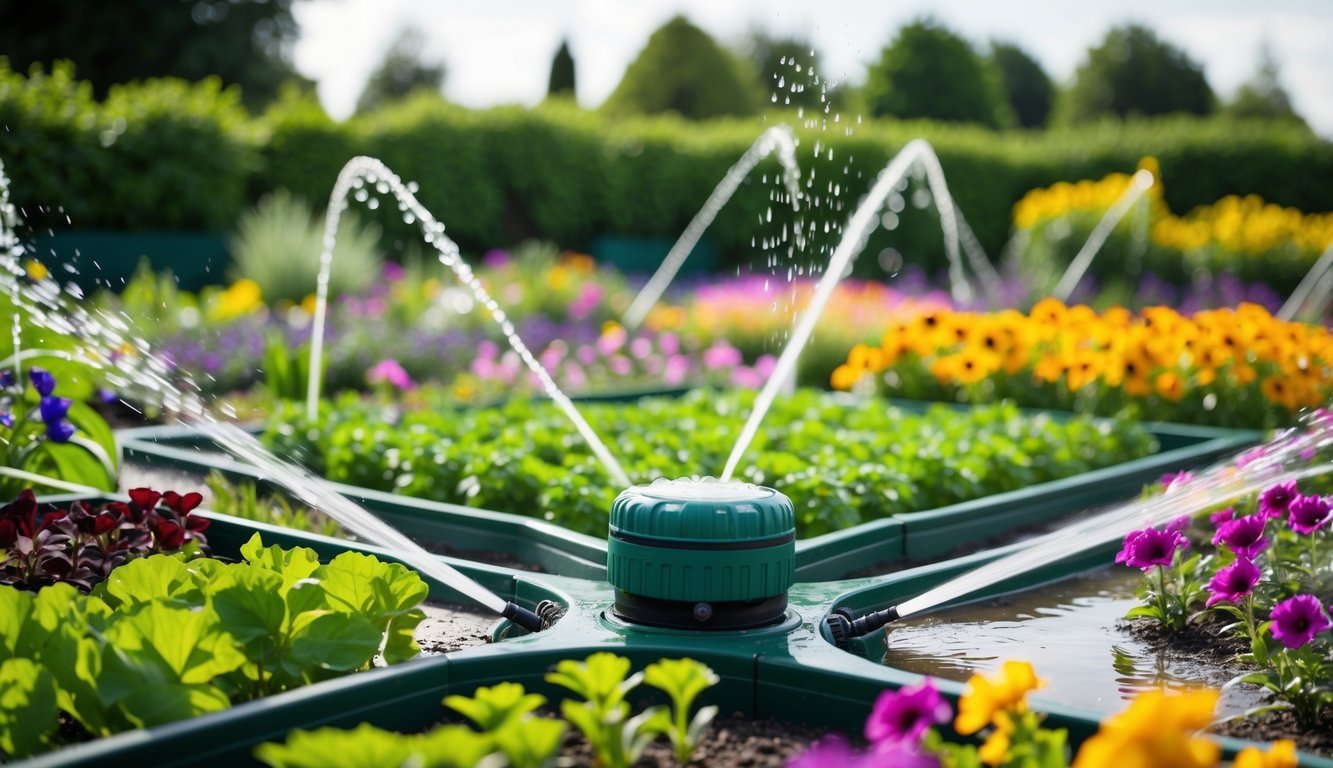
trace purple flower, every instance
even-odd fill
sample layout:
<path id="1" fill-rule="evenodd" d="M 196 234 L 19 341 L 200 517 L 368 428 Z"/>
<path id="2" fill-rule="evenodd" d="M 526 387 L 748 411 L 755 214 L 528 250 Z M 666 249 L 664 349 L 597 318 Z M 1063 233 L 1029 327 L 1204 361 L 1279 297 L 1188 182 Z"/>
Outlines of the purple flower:
<path id="1" fill-rule="evenodd" d="M 110 404 L 116 402 L 119 398 L 115 391 L 106 388 L 100 387 L 96 390 L 95 395 L 99 402 L 106 404 Z"/>
<path id="2" fill-rule="evenodd" d="M 1168 522 L 1164 527 L 1164 531 L 1169 532 L 1177 532 L 1182 533 L 1188 529 L 1191 522 L 1190 515 L 1181 515 Z"/>
<path id="3" fill-rule="evenodd" d="M 386 383 L 400 390 L 407 390 L 413 388 L 413 383 L 408 373 L 396 360 L 388 359 L 381 361 L 368 371 L 366 377 L 368 382 L 372 384 Z"/>
<path id="4" fill-rule="evenodd" d="M 384 280 L 390 282 L 395 282 L 403 280 L 406 275 L 406 271 L 402 265 L 392 261 L 387 261 L 382 264 L 381 275 Z"/>
<path id="5" fill-rule="evenodd" d="M 1333 507 L 1326 498 L 1316 495 L 1300 495 L 1291 501 L 1288 507 L 1288 523 L 1290 528 L 1297 533 L 1307 535 L 1312 534 L 1328 520 L 1330 512 Z"/>
<path id="6" fill-rule="evenodd" d="M 41 398 L 39 407 L 42 420 L 49 425 L 65 418 L 72 404 L 70 399 L 60 397 L 46 396 Z"/>
<path id="7" fill-rule="evenodd" d="M 57 443 L 65 443 L 72 437 L 76 430 L 68 421 L 63 420 L 56 422 L 47 424 L 46 431 L 47 438 Z"/>
<path id="8" fill-rule="evenodd" d="M 490 269 L 497 269 L 502 267 L 509 263 L 511 259 L 510 255 L 507 251 L 500 249 L 493 249 L 486 252 L 483 257 L 483 266 Z"/>
<path id="9" fill-rule="evenodd" d="M 1233 507 L 1226 507 L 1210 515 L 1210 521 L 1216 526 L 1220 526 L 1224 523 L 1233 520 L 1235 516 L 1235 512 Z"/>
<path id="10" fill-rule="evenodd" d="M 1269 546 L 1270 540 L 1264 536 L 1267 519 L 1261 515 L 1253 515 L 1239 518 L 1220 524 L 1212 540 L 1214 545 L 1224 545 L 1230 549 L 1239 557 L 1246 559 L 1252 559 Z"/>
<path id="11" fill-rule="evenodd" d="M 1268 447 L 1265 445 L 1261 445 L 1243 453 L 1236 459 L 1236 467 L 1242 468 L 1268 455 Z"/>
<path id="12" fill-rule="evenodd" d="M 896 692 L 887 690 L 880 694 L 865 724 L 865 736 L 870 742 L 878 744 L 882 742 L 919 744 L 926 731 L 936 724 L 947 722 L 952 714 L 950 705 L 943 698 L 929 679 L 916 686 L 906 686 Z"/>
<path id="13" fill-rule="evenodd" d="M 1251 592 L 1260 578 L 1260 571 L 1249 559 L 1239 558 L 1233 564 L 1219 570 L 1210 581 L 1207 589 L 1212 593 L 1206 602 L 1206 606 L 1210 607 L 1219 602 L 1237 603 Z"/>
<path id="14" fill-rule="evenodd" d="M 1176 550 L 1188 547 L 1188 540 L 1177 531 L 1160 531 L 1150 527 L 1132 532 L 1126 535 L 1121 552 L 1116 555 L 1115 561 L 1147 571 L 1156 566 L 1170 567 Z"/>
<path id="15" fill-rule="evenodd" d="M 56 385 L 55 378 L 47 371 L 41 368 L 33 366 L 29 372 L 31 382 L 40 395 L 44 397 L 51 395 Z"/>
<path id="16" fill-rule="evenodd" d="M 1267 489 L 1260 495 L 1258 507 L 1259 513 L 1270 518 L 1282 517 L 1286 515 L 1289 505 L 1298 495 L 1295 481 L 1290 481 L 1286 483 L 1277 484 Z"/>
<path id="17" fill-rule="evenodd" d="M 789 762 L 786 768 L 858 768 L 869 765 L 865 755 L 853 749 L 840 737 L 835 734 L 817 741 L 806 751 Z"/>
<path id="18" fill-rule="evenodd" d="M 0 426 L 3 426 L 7 428 L 13 428 L 15 421 L 13 414 L 9 412 L 0 413 Z"/>
<path id="19" fill-rule="evenodd" d="M 1193 474 L 1188 471 L 1181 471 L 1179 472 L 1163 474 L 1158 481 L 1169 490 L 1189 482 L 1193 479 Z"/>
<path id="20" fill-rule="evenodd" d="M 0 388 L 9 388 L 14 386 L 15 382 L 15 377 L 14 372 L 8 369 L 0 370 Z"/>
<path id="21" fill-rule="evenodd" d="M 1272 621 L 1270 629 L 1274 637 L 1289 649 L 1299 648 L 1309 643 L 1316 634 L 1328 630 L 1333 624 L 1325 613 L 1322 605 L 1316 596 L 1309 594 L 1299 594 L 1274 606 L 1270 615 Z"/>

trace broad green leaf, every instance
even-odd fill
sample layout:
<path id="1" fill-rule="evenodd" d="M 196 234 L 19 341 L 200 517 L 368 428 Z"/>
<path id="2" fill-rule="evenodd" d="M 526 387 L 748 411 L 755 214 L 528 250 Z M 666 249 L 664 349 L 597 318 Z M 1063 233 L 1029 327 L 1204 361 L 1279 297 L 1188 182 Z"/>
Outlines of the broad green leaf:
<path id="1" fill-rule="evenodd" d="M 109 735 L 111 731 L 109 720 L 99 687 L 99 681 L 102 676 L 102 649 L 99 642 L 85 634 L 85 628 L 71 623 L 62 626 L 53 633 L 42 653 L 42 662 L 55 678 L 58 685 L 57 698 L 59 708 L 72 716 L 90 732 L 96 735 Z"/>
<path id="2" fill-rule="evenodd" d="M 558 719 L 529 717 L 505 721 L 492 735 L 495 744 L 504 754 L 512 768 L 539 768 L 550 763 L 561 751 L 566 724 Z"/>
<path id="3" fill-rule="evenodd" d="M 306 578 L 291 584 L 284 596 L 287 614 L 287 621 L 283 631 L 290 634 L 291 628 L 302 614 L 310 612 L 318 612 L 330 610 L 329 600 L 323 586 L 319 580 L 312 578 Z"/>
<path id="4" fill-rule="evenodd" d="M 380 630 L 359 614 L 326 612 L 294 628 L 288 658 L 306 669 L 322 669 L 338 671 L 349 671 L 363 668 L 370 662 L 378 650 L 382 636 Z"/>
<path id="5" fill-rule="evenodd" d="M 414 609 L 403 615 L 392 619 L 389 624 L 382 652 L 385 661 L 390 664 L 400 663 L 418 656 L 421 650 L 415 638 L 415 630 L 426 615 L 419 609 Z"/>
<path id="6" fill-rule="evenodd" d="M 412 755 L 413 740 L 363 723 L 351 731 L 332 728 L 324 728 L 309 732 L 297 730 L 291 733 L 284 744 L 270 743 L 258 746 L 254 753 L 257 760 L 273 768 L 379 768 L 404 765 Z"/>
<path id="7" fill-rule="evenodd" d="M 114 466 L 107 467 L 96 455 L 74 442 L 58 443 L 44 439 L 23 461 L 21 468 L 39 474 L 47 475 L 104 490 L 114 490 Z"/>
<path id="8" fill-rule="evenodd" d="M 113 431 L 102 416 L 83 401 L 75 400 L 67 414 L 67 418 L 80 432 L 82 436 L 101 447 L 102 451 L 112 462 L 112 471 L 116 471 L 118 460 L 119 452 Z"/>
<path id="9" fill-rule="evenodd" d="M 287 610 L 282 593 L 283 579 L 279 573 L 243 564 L 232 564 L 219 574 L 212 587 L 212 605 L 222 624 L 233 637 L 243 644 L 260 637 L 272 638 L 276 642 L 282 639 Z"/>
<path id="10" fill-rule="evenodd" d="M 172 557 L 164 555 L 154 555 L 149 557 L 132 560 L 114 569 L 108 578 L 95 592 L 114 608 L 125 610 L 144 603 L 156 602 L 182 608 L 197 606 L 204 602 L 195 576 L 185 564 Z"/>
<path id="11" fill-rule="evenodd" d="M 505 765 L 504 757 L 495 752 L 496 747 L 491 735 L 476 732 L 464 725 L 446 725 L 414 738 L 412 746 L 413 758 L 419 760 L 421 768 L 491 768 Z"/>
<path id="12" fill-rule="evenodd" d="M 428 594 L 428 586 L 416 573 L 397 563 L 387 563 L 362 553 L 345 552 L 323 567 L 317 574 L 326 590 L 332 607 L 338 610 L 362 613 L 377 624 L 391 617 L 405 614 L 421 603 Z"/>
<path id="13" fill-rule="evenodd" d="M 33 616 L 35 598 L 33 594 L 7 585 L 0 585 L 0 655 L 6 658 L 30 658 L 33 653 L 32 647 L 37 644 L 34 637 L 34 625 L 38 631 L 43 629 Z M 46 631 L 39 631 L 42 637 L 46 636 Z"/>
<path id="14" fill-rule="evenodd" d="M 493 686 L 476 688 L 472 697 L 457 695 L 447 696 L 443 701 L 444 705 L 458 712 L 470 720 L 482 731 L 494 731 L 510 721 L 519 719 L 541 707 L 547 699 L 539 694 L 528 694 L 520 683 L 503 682 Z"/>
<path id="15" fill-rule="evenodd" d="M 56 728 L 57 722 L 56 688 L 51 673 L 29 659 L 13 658 L 0 662 L 0 752 L 11 758 L 22 758 L 40 751 Z"/>
<path id="16" fill-rule="evenodd" d="M 246 659 L 236 646 L 235 640 L 224 629 L 216 612 L 207 608 L 200 610 L 181 609 L 157 603 L 148 603 L 126 615 L 106 632 L 107 642 L 151 665 L 159 661 L 165 664 L 169 679 L 186 685 L 210 682 L 214 677 L 232 671 L 245 663 Z"/>
<path id="17" fill-rule="evenodd" d="M 224 691 L 213 685 L 200 683 L 194 684 L 167 683 L 149 688 L 140 688 L 119 702 L 120 709 L 135 727 L 144 728 L 187 719 L 226 709 L 231 705 Z"/>
<path id="18" fill-rule="evenodd" d="M 285 585 L 289 586 L 297 581 L 311 576 L 319 566 L 318 555 L 310 548 L 296 547 L 285 550 L 277 545 L 263 547 L 261 537 L 257 533 L 239 550 L 246 561 L 254 566 L 277 572 L 282 575 Z"/>

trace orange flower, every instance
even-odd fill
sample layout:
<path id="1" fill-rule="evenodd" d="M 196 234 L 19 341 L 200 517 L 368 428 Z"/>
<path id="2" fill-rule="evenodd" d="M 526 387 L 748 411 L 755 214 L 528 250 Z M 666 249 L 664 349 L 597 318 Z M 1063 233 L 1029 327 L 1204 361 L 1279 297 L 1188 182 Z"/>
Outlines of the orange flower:
<path id="1" fill-rule="evenodd" d="M 1234 768 L 1297 768 L 1298 764 L 1294 741 L 1284 739 L 1273 742 L 1270 749 L 1267 753 L 1261 751 L 1258 747 L 1252 746 L 1247 747 L 1238 754 L 1233 764 Z"/>
<path id="2" fill-rule="evenodd" d="M 1184 380 L 1179 374 L 1173 371 L 1165 371 L 1158 374 L 1154 381 L 1155 388 L 1158 394 L 1165 399 L 1172 402 L 1177 402 L 1182 399 L 1184 392 Z"/>
<path id="3" fill-rule="evenodd" d="M 836 390 L 850 391 L 857 383 L 865 372 L 864 369 L 854 367 L 844 364 L 838 366 L 833 372 L 831 376 L 831 386 Z"/>

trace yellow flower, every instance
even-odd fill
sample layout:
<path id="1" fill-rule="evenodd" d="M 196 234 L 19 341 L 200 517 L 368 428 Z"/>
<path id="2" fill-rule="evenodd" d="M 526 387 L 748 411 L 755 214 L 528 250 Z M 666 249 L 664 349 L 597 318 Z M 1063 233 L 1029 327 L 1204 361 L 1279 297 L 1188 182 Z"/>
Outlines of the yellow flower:
<path id="1" fill-rule="evenodd" d="M 49 272 L 43 263 L 34 259 L 30 259 L 26 263 L 25 267 L 27 275 L 32 281 L 37 282 L 45 279 L 49 276 Z"/>
<path id="2" fill-rule="evenodd" d="M 1155 387 L 1158 394 L 1165 399 L 1172 402 L 1177 402 L 1182 399 L 1184 392 L 1184 380 L 1179 374 L 1173 371 L 1163 371 L 1155 377 Z"/>
<path id="3" fill-rule="evenodd" d="M 863 368 L 857 368 L 844 364 L 838 366 L 833 372 L 831 376 L 831 386 L 836 390 L 850 391 L 859 380 L 864 372 Z"/>
<path id="4" fill-rule="evenodd" d="M 975 733 L 995 720 L 1000 713 L 1023 711 L 1026 707 L 1026 694 L 1042 686 L 1044 682 L 1037 678 L 1030 662 L 1006 661 L 998 675 L 989 678 L 977 673 L 969 680 L 967 689 L 959 700 L 959 713 L 955 722 L 955 728 L 960 735 L 968 735 Z"/>
<path id="5" fill-rule="evenodd" d="M 992 766 L 997 766 L 1003 763 L 1007 757 L 1012 742 L 1011 737 L 1014 731 L 1013 718 L 1005 712 L 997 712 L 994 718 L 994 727 L 990 735 L 978 750 L 978 756 L 982 762 Z"/>
<path id="6" fill-rule="evenodd" d="M 1219 763 L 1220 747 L 1209 739 L 1197 738 L 1192 734 L 1210 724 L 1219 695 L 1216 691 L 1202 690 L 1170 695 L 1159 689 L 1139 695 L 1133 700 L 1128 709 L 1105 720 L 1097 734 L 1085 741 L 1074 760 L 1072 768 L 1211 768 Z"/>
<path id="7" fill-rule="evenodd" d="M 1295 768 L 1299 765 L 1293 740 L 1277 740 L 1272 744 L 1270 749 L 1266 754 L 1253 746 L 1247 747 L 1238 754 L 1233 764 L 1234 768 Z"/>
<path id="8" fill-rule="evenodd" d="M 256 282 L 247 278 L 243 278 L 234 282 L 218 296 L 215 302 L 210 308 L 209 314 L 211 319 L 218 321 L 230 320 L 253 312 L 262 305 L 261 290 Z"/>

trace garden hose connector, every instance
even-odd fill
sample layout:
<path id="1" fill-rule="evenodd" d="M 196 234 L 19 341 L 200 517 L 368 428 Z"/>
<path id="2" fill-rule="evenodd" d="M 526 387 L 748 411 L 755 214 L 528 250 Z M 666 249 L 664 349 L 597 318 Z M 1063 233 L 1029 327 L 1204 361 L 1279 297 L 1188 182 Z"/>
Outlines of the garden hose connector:
<path id="1" fill-rule="evenodd" d="M 502 612 L 502 616 L 517 625 L 530 632 L 538 632 L 549 626 L 549 622 L 543 620 L 542 616 L 537 613 L 523 607 L 511 601 L 506 603 Z M 539 605 L 539 611 L 543 607 Z"/>
<path id="2" fill-rule="evenodd" d="M 782 621 L 795 574 L 795 517 L 792 502 L 777 490 L 742 482 L 724 482 L 709 478 L 685 478 L 634 486 L 621 493 L 613 503 L 608 534 L 607 579 L 616 590 L 612 614 L 631 623 L 685 630 L 741 630 L 766 626 Z"/>
<path id="3" fill-rule="evenodd" d="M 535 611 L 541 622 L 541 629 L 547 629 L 558 621 L 565 614 L 565 608 L 555 601 L 544 599 L 537 604 Z"/>
<path id="4" fill-rule="evenodd" d="M 867 614 L 858 618 L 845 609 L 837 609 L 824 619 L 823 625 L 827 632 L 827 638 L 838 647 L 845 649 L 847 641 L 852 638 L 864 636 L 900 618 L 896 605 L 883 610 Z"/>

